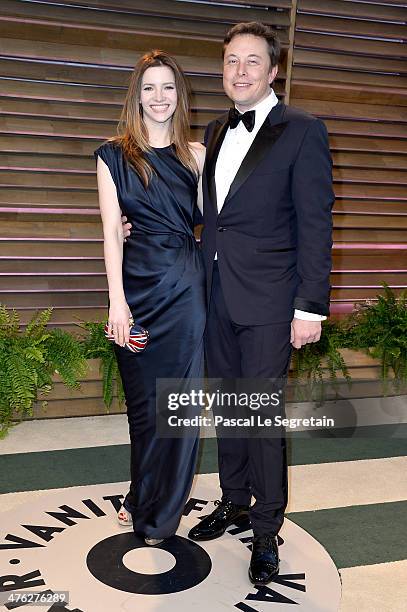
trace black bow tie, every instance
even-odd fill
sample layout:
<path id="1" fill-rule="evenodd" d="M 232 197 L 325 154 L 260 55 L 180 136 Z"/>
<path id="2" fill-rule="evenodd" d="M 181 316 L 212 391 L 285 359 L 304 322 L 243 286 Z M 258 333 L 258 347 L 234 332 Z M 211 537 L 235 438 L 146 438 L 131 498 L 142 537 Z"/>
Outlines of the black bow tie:
<path id="1" fill-rule="evenodd" d="M 229 111 L 229 125 L 231 129 L 235 129 L 241 120 L 249 132 L 253 130 L 255 123 L 255 110 L 248 111 L 242 114 L 235 108 L 231 108 Z"/>

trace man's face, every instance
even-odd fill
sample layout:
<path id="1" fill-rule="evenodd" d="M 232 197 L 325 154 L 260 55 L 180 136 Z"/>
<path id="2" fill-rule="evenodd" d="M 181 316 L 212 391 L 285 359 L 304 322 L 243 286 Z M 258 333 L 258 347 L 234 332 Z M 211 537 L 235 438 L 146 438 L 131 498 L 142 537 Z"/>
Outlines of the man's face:
<path id="1" fill-rule="evenodd" d="M 223 83 L 226 94 L 236 105 L 237 109 L 243 112 L 250 109 L 269 95 L 271 85 L 278 71 L 278 66 L 271 67 L 266 39 L 249 34 L 242 34 L 234 37 L 226 47 L 224 56 L 223 77 Z"/>

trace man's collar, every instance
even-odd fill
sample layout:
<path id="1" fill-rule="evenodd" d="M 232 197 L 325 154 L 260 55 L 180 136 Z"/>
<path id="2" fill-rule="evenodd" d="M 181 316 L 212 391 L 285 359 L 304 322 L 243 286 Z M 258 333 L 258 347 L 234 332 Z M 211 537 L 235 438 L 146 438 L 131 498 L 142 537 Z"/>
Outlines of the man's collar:
<path id="1" fill-rule="evenodd" d="M 271 89 L 270 94 L 264 99 L 249 109 L 244 110 L 256 110 L 256 125 L 259 121 L 262 124 L 271 111 L 278 103 L 278 99 L 273 89 Z M 235 106 L 239 112 L 245 112 L 240 110 Z"/>

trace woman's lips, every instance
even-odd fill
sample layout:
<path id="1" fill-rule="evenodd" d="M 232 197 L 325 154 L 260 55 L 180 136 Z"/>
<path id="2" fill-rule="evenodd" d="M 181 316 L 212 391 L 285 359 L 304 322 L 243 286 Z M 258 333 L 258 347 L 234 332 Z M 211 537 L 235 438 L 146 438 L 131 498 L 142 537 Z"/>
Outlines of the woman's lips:
<path id="1" fill-rule="evenodd" d="M 162 104 L 160 105 L 150 105 L 150 108 L 155 112 L 164 112 L 169 109 L 169 104 Z"/>

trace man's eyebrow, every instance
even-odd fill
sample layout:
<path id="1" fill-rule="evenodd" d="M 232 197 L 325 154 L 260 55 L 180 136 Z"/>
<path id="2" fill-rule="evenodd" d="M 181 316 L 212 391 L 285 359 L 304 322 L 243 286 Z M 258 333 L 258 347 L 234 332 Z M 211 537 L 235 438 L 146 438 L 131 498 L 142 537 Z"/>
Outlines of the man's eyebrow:
<path id="1" fill-rule="evenodd" d="M 257 55 L 259 54 L 252 53 L 247 56 L 248 57 L 254 57 L 260 59 L 261 59 L 261 56 Z M 225 57 L 239 57 L 234 53 L 228 53 L 230 54 L 226 54 Z"/>

